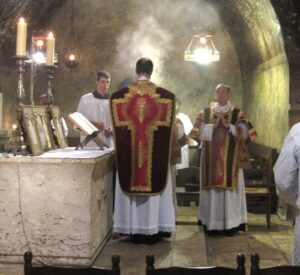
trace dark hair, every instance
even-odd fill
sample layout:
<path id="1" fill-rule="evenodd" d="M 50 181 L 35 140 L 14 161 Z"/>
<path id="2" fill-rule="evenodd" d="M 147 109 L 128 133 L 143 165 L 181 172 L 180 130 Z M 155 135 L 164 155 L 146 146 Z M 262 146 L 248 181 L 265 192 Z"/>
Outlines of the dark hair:
<path id="1" fill-rule="evenodd" d="M 106 71 L 101 71 L 97 72 L 97 81 L 101 78 L 105 78 L 110 79 L 110 74 Z"/>
<path id="2" fill-rule="evenodd" d="M 153 63 L 151 59 L 149 58 L 141 58 L 137 61 L 136 66 L 136 73 L 139 74 L 141 73 L 152 74 L 153 68 Z"/>

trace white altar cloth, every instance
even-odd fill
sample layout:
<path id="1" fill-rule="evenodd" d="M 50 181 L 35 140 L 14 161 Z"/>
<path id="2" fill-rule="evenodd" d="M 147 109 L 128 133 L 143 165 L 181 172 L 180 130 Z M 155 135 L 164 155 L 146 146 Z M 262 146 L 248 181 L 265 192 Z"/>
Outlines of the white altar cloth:
<path id="1" fill-rule="evenodd" d="M 86 158 L 94 158 L 101 157 L 114 151 L 114 149 L 112 148 L 107 148 L 103 150 L 98 149 L 100 148 L 91 149 L 93 148 L 85 149 L 81 149 L 75 150 L 75 147 L 70 147 L 62 149 L 58 149 L 46 152 L 39 156 L 39 157 L 44 158 L 79 158 L 77 159 Z"/>

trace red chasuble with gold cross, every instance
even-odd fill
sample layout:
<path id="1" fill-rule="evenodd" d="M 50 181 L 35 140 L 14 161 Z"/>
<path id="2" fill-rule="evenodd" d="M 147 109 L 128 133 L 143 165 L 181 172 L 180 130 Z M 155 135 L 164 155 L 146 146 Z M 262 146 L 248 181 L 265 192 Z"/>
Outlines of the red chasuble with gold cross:
<path id="1" fill-rule="evenodd" d="M 174 94 L 162 88 L 147 80 L 139 80 L 128 87 L 120 90 L 112 94 L 110 100 L 114 133 L 117 155 L 117 162 L 119 178 L 121 187 L 124 192 L 145 195 L 154 195 L 160 193 L 164 188 L 166 184 L 169 162 L 169 155 L 171 143 L 171 136 L 174 116 L 175 98 Z"/>

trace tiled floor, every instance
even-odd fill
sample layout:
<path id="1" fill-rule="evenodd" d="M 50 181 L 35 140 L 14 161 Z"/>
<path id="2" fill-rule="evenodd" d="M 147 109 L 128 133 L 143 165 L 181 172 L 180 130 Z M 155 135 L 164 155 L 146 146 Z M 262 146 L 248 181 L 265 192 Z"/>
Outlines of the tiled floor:
<path id="1" fill-rule="evenodd" d="M 290 264 L 292 258 L 294 227 L 291 221 L 283 221 L 276 215 L 272 215 L 271 220 L 271 227 L 269 231 L 267 228 L 265 215 L 248 213 L 248 224 L 246 232 L 241 232 L 233 237 L 222 236 L 212 237 L 205 236 L 205 241 L 207 261 L 207 265 L 212 265 L 235 266 L 235 260 L 238 253 L 243 253 L 246 257 L 246 265 L 248 266 L 250 262 L 250 257 L 251 253 L 258 253 L 260 257 L 260 266 L 262 267 L 279 264 Z M 190 220 L 196 219 L 196 208 L 191 208 L 181 207 L 179 213 L 180 215 L 177 220 Z M 188 215 L 192 213 L 195 215 Z"/>
<path id="2" fill-rule="evenodd" d="M 248 214 L 248 228 L 246 232 L 237 235 L 233 237 L 206 237 L 207 259 L 207 265 L 218 265 L 229 266 L 232 262 L 231 266 L 234 266 L 235 258 L 238 253 L 243 253 L 246 257 L 246 270 L 249 270 L 250 264 L 250 257 L 251 253 L 258 253 L 260 257 L 260 266 L 262 267 L 283 264 L 290 264 L 292 255 L 293 243 L 293 235 L 294 229 L 290 221 L 285 222 L 278 219 L 276 215 L 272 215 L 272 223 L 270 231 L 267 229 L 264 215 L 260 215 Z"/>
<path id="3" fill-rule="evenodd" d="M 178 224 L 175 232 L 170 240 L 166 240 L 153 246 L 141 245 L 134 245 L 128 242 L 125 237 L 109 241 L 107 245 L 97 260 L 95 264 L 101 266 L 109 266 L 109 260 L 111 255 L 116 251 L 120 254 L 122 271 L 127 275 L 140 274 L 144 274 L 145 264 L 145 257 L 148 253 L 152 253 L 156 256 L 155 267 L 178 266 L 209 266 L 214 265 L 229 266 L 236 267 L 236 257 L 238 253 L 243 253 L 246 257 L 246 270 L 249 271 L 250 265 L 250 257 L 251 253 L 258 253 L 260 256 L 260 266 L 262 267 L 280 264 L 290 264 L 293 244 L 293 235 L 294 229 L 291 221 L 282 221 L 274 214 L 271 219 L 272 222 L 270 231 L 266 228 L 265 215 L 252 214 L 248 213 L 248 227 L 246 232 L 240 233 L 233 237 L 222 236 L 212 237 L 205 236 L 202 226 L 197 226 L 196 207 L 180 207 L 177 219 Z"/>
<path id="4" fill-rule="evenodd" d="M 124 273 L 130 275 L 144 274 L 145 266 L 145 259 L 147 254 L 153 254 L 155 257 L 155 265 L 161 267 L 167 267 L 176 264 L 176 265 L 189 266 L 205 265 L 207 260 L 206 257 L 206 253 L 204 235 L 201 227 L 195 226 L 189 226 L 179 225 L 176 232 L 172 236 L 170 239 L 165 239 L 161 242 L 154 245 L 138 244 L 138 245 L 130 243 L 127 237 L 115 237 L 118 239 L 110 240 L 94 264 L 100 266 L 110 266 L 110 258 L 112 254 L 118 252 L 121 258 L 121 268 Z"/>
<path id="5" fill-rule="evenodd" d="M 291 261 L 293 242 L 293 233 L 294 229 L 291 221 L 282 221 L 275 215 L 272 216 L 271 230 L 267 229 L 265 221 L 265 215 L 251 214 L 248 215 L 248 227 L 246 232 L 237 235 L 233 237 L 222 236 L 210 237 L 205 236 L 202 226 L 197 226 L 196 207 L 179 207 L 177 220 L 178 224 L 175 232 L 170 239 L 166 239 L 161 242 L 151 246 L 142 244 L 136 245 L 130 243 L 127 237 L 121 236 L 112 236 L 98 257 L 95 262 L 95 266 L 111 267 L 110 259 L 112 254 L 119 253 L 121 258 L 121 274 L 132 275 L 145 274 L 145 259 L 147 254 L 151 253 L 155 255 L 155 267 L 180 266 L 208 266 L 213 265 L 232 266 L 236 266 L 236 257 L 238 253 L 244 253 L 246 257 L 246 270 L 249 275 L 250 255 L 254 252 L 259 253 L 261 260 L 260 267 L 282 264 L 289 264 Z M 1 264 L 0 267 L 0 275 L 16 275 L 22 274 L 22 266 L 9 266 Z"/>

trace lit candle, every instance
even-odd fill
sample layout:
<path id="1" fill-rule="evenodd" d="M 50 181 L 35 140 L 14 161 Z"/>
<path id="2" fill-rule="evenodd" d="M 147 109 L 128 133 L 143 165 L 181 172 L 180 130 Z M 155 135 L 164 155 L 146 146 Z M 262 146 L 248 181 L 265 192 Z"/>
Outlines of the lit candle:
<path id="1" fill-rule="evenodd" d="M 55 39 L 52 32 L 50 32 L 47 38 L 47 42 L 46 59 L 46 65 L 51 66 L 55 65 L 54 64 L 54 60 L 55 46 Z"/>
<path id="2" fill-rule="evenodd" d="M 13 124 L 12 127 L 13 130 L 16 130 L 17 129 L 17 125 L 15 124 Z"/>
<path id="3" fill-rule="evenodd" d="M 25 56 L 26 54 L 26 46 L 27 28 L 27 24 L 24 19 L 24 18 L 20 17 L 19 22 L 17 24 L 17 34 L 16 51 L 16 56 Z"/>

